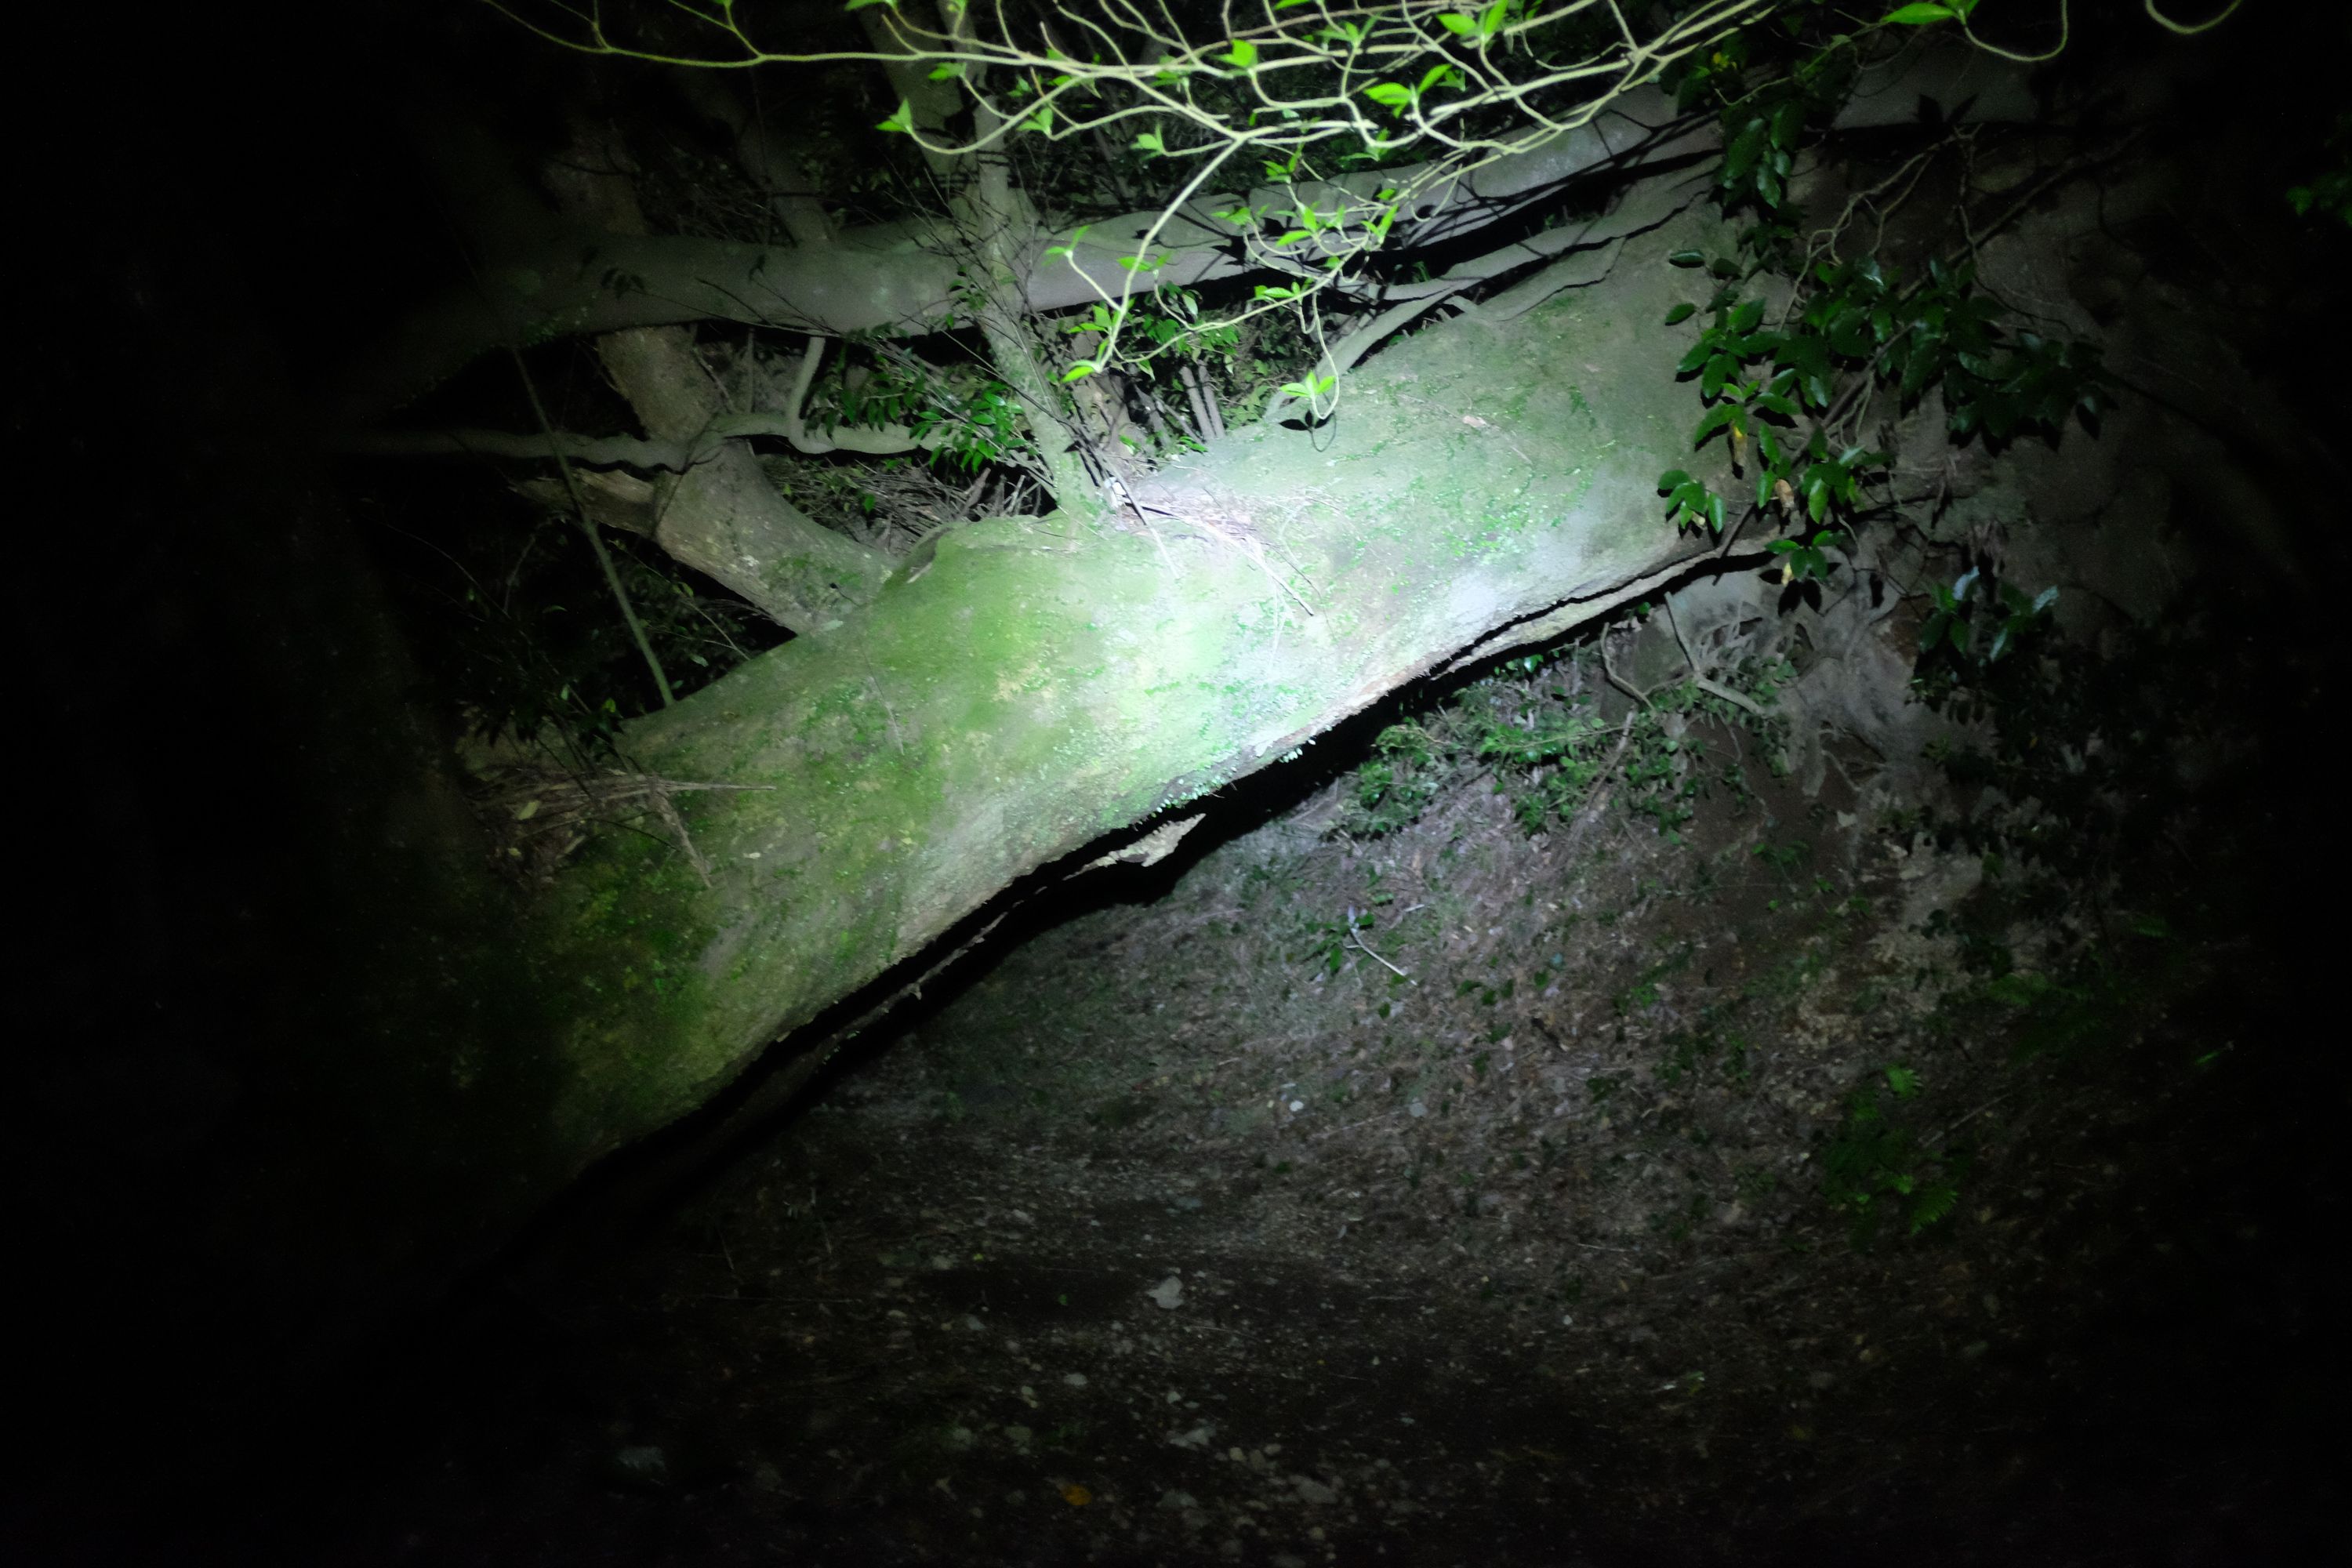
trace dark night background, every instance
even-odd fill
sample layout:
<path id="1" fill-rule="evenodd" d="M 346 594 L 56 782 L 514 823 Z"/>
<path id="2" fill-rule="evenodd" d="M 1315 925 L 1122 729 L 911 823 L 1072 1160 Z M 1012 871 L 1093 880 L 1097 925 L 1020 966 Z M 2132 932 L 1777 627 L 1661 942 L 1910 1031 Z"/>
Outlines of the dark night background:
<path id="1" fill-rule="evenodd" d="M 1127 1561 L 1016 1530 L 979 1543 L 893 1534 L 891 1500 L 798 1492 L 779 1514 L 755 1463 L 735 1451 L 651 1498 L 586 1459 L 550 1482 L 525 1432 L 578 1428 L 587 1448 L 666 1404 L 661 1358 L 578 1331 L 701 1233 L 695 1205 L 737 1191 L 736 1157 L 787 1160 L 808 1119 L 709 1116 L 591 1182 L 516 1247 L 322 1321 L 303 1264 L 302 1151 L 347 1134 L 306 1121 L 307 1084 L 340 1047 L 362 955 L 319 920 L 346 891 L 336 796 L 447 738 L 415 718 L 441 673 L 420 664 L 408 691 L 350 684 L 415 624 L 388 547 L 310 430 L 318 378 L 446 267 L 446 247 L 397 121 L 420 90 L 470 104 L 499 126 L 546 135 L 575 79 L 479 5 L 200 8 L 19 23 L 19 181 L 11 445 L 31 491 L 17 505 L 13 645 L 31 711 L 18 721 L 19 956 L 5 1136 L 14 1304 L 0 1558 L 24 1563 Z M 1333 1561 L 1483 1562 L 1812 1562 L 2299 1563 L 2341 1551 L 2343 1030 L 2327 988 L 2342 962 L 2339 745 L 2341 492 L 2290 479 L 2301 582 L 2218 569 L 2198 591 L 2212 651 L 2199 668 L 2255 742 L 2197 805 L 2207 840 L 2177 891 L 2210 917 L 2196 980 L 2149 1029 L 2163 1049 L 2057 1089 L 2064 1160 L 2126 1173 L 2069 1224 L 2111 1269 L 2008 1365 L 1920 1374 L 1924 1415 L 1891 1469 L 1855 1479 L 1879 1512 L 1775 1519 L 1678 1482 L 1685 1514 L 1667 1526 L 1600 1517 L 1610 1485 L 1639 1483 L 1599 1458 L 1573 1545 L 1516 1482 L 1488 1499 L 1491 1541 L 1471 1532 L 1475 1506 L 1344 1540 Z M 2214 44 L 2203 125 L 2153 142 L 2147 156 L 2243 160 L 2248 187 L 2283 187 L 2343 100 L 2341 31 L 2273 6 Z M 2344 427 L 2340 231 L 2274 261 L 2243 345 L 2263 377 L 2333 441 Z M 868 1042 L 820 1091 L 884 1099 L 889 1049 Z M 2187 1098 L 2151 1064 L 2226 1039 L 2237 1049 Z M 2084 45 L 2083 71 L 2136 69 L 2129 35 Z M 1969 1429 L 2000 1430 L 2012 1468 L 1956 1457 Z M 945 1030 L 953 993 L 908 1009 L 906 1030 Z M 1277 784 L 1235 808 L 1269 822 L 1300 797 Z M 1049 938 L 1070 910 L 1025 910 L 1010 929 Z M 249 1135 L 283 1152 L 259 1163 L 219 1153 Z M 1122 919 L 1107 893 L 1074 906 L 1084 919 Z M 458 1498 L 450 1466 L 480 1466 L 480 1486 Z M 1192 1561 L 1163 1542 L 1131 1561 Z M 2052 1293 L 2089 1289 L 2062 1264 Z"/>

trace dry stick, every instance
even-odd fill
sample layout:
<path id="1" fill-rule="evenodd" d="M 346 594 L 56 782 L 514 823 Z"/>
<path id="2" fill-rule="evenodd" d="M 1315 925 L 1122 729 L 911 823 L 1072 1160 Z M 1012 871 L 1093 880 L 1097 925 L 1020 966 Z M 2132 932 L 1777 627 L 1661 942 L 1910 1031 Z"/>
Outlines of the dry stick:
<path id="1" fill-rule="evenodd" d="M 1691 647 L 1683 633 L 1674 608 L 1672 595 L 1668 594 L 1661 597 L 1672 629 L 1690 668 L 1692 684 L 1699 689 L 1730 702 L 1760 720 L 1766 717 L 1762 708 L 1750 699 L 1718 684 L 1705 677 Z"/>
<path id="2" fill-rule="evenodd" d="M 1609 659 L 1605 633 L 1599 646 L 1605 676 L 1610 682 L 1645 710 L 1652 707 L 1646 693 L 1637 689 L 1616 674 Z"/>
<path id="3" fill-rule="evenodd" d="M 591 516 L 571 462 L 561 448 L 535 384 L 517 346 L 510 342 L 507 346 L 523 384 L 535 416 L 552 450 L 562 482 L 573 510 L 574 517 L 601 568 L 633 640 L 648 668 L 665 708 L 676 702 L 672 688 Z"/>
<path id="4" fill-rule="evenodd" d="M 1312 1141 L 1318 1141 L 1380 1121 L 1392 1119 L 1402 1112 L 1392 1110 L 1371 1117 L 1361 1119 L 1356 1122 L 1330 1128 L 1310 1135 Z"/>
<path id="5" fill-rule="evenodd" d="M 1405 979 L 1409 984 L 1415 984 L 1409 974 L 1362 942 L 1351 921 L 1349 930 L 1349 936 L 1350 943 L 1400 977 Z"/>

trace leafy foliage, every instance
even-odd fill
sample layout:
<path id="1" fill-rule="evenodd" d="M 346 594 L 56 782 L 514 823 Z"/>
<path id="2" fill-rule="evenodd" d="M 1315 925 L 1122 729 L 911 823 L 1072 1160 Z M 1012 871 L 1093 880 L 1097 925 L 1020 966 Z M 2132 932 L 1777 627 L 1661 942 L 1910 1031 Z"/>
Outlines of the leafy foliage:
<path id="1" fill-rule="evenodd" d="M 1811 531 L 1771 544 L 1790 584 L 1824 576 L 1832 565 L 1823 548 L 1872 507 L 1866 494 L 1885 473 L 1890 457 L 1846 436 L 1874 389 L 1890 389 L 1904 408 L 1940 387 L 1953 437 L 2000 442 L 2027 428 L 2054 435 L 2072 416 L 2094 419 L 2102 406 L 2097 349 L 2008 326 L 2000 305 L 1974 288 L 1972 265 L 1930 258 L 1915 282 L 1876 257 L 1796 256 L 1798 223 L 1787 185 L 1809 121 L 1837 102 L 1850 85 L 1856 60 L 1852 34 L 1811 44 L 1800 7 L 1781 13 L 1779 30 L 1752 26 L 1685 59 L 1670 79 L 1682 107 L 1717 106 L 1726 140 L 1716 184 L 1724 212 L 1754 216 L 1729 257 L 1686 249 L 1668 258 L 1716 279 L 1708 300 L 1673 308 L 1668 326 L 1705 314 L 1705 324 L 1675 372 L 1696 382 L 1704 411 L 1691 432 L 1694 450 L 1723 436 L 1734 473 L 1753 473 L 1753 507 Z M 1732 504 L 1685 468 L 1672 468 L 1658 480 L 1674 525 L 1724 531 Z M 1902 6 L 1881 20 L 1896 27 L 1967 21 L 1974 0 Z M 1789 302 L 1776 311 L 1748 282 L 1766 271 L 1790 278 Z"/>
<path id="2" fill-rule="evenodd" d="M 2000 660 L 2035 631 L 2057 600 L 2058 589 L 2047 586 L 2032 597 L 1981 569 L 1971 566 L 1948 589 L 1940 584 L 1930 585 L 1935 606 L 1923 625 L 1918 644 L 1923 659 L 1941 654 L 1961 664 L 1980 668 Z"/>
<path id="3" fill-rule="evenodd" d="M 1864 1083 L 1848 1094 L 1840 1123 L 1824 1140 L 1820 1157 L 1822 1192 L 1830 1202 L 1850 1215 L 1855 1244 L 1867 1246 L 1890 1215 L 1904 1225 L 1906 1235 L 1916 1236 L 1947 1219 L 1956 1207 L 1969 1161 L 1963 1148 L 1929 1149 L 1908 1110 L 1921 1088 L 1917 1073 L 1902 1065 L 1888 1065 L 1878 1075 L 1879 1081 Z"/>
<path id="4" fill-rule="evenodd" d="M 2332 216 L 2352 227 L 2352 111 L 2340 116 L 2326 143 L 2333 164 L 2314 176 L 2309 183 L 2290 187 L 2284 195 L 2297 215 Z"/>
<path id="5" fill-rule="evenodd" d="M 1835 35 L 1820 47 L 1807 47 L 1810 6 L 1784 6 L 1778 28 L 1748 28 L 1723 38 L 1710 49 L 1691 55 L 1669 78 L 1678 107 L 1688 110 L 1714 104 L 1721 122 L 1726 152 L 1717 174 L 1717 195 L 1726 213 L 1748 212 L 1757 220 L 1742 241 L 1760 256 L 1778 256 L 1795 237 L 1787 184 L 1810 123 L 1834 110 L 1850 87 L 1856 63 L 1850 35 Z"/>
<path id="6" fill-rule="evenodd" d="M 2053 342 L 2032 331 L 2005 330 L 1997 303 L 1973 289 L 1973 268 L 1931 260 L 1921 281 L 1906 290 L 1874 257 L 1842 263 L 1819 262 L 1790 316 L 1778 328 L 1767 326 L 1765 302 L 1725 283 L 1704 307 L 1711 320 L 1676 365 L 1677 374 L 1696 379 L 1706 410 L 1691 433 L 1694 449 L 1725 435 L 1736 472 L 1755 466 L 1754 505 L 1820 525 L 1867 510 L 1864 488 L 1884 472 L 1889 455 L 1853 443 L 1832 447 L 1829 426 L 1872 384 L 1893 387 L 1907 407 L 1933 385 L 1943 387 L 1952 435 L 2004 440 L 2028 426 L 2054 434 L 2072 414 L 2094 418 L 2102 405 L 2100 357 L 2094 344 Z M 1683 468 L 1664 473 L 1658 484 L 1677 526 L 1724 527 L 1727 503 Z M 1687 250 L 1670 259 L 1723 276 L 1741 273 L 1739 263 Z M 1686 303 L 1668 313 L 1668 325 L 1688 320 L 1702 309 Z"/>
<path id="7" fill-rule="evenodd" d="M 854 360 L 845 354 L 840 368 L 813 387 L 808 412 L 811 421 L 829 433 L 846 426 L 902 426 L 919 441 L 928 443 L 938 457 L 968 473 L 1018 457 L 1031 448 L 1021 405 L 1004 383 L 971 366 L 943 371 L 891 352 L 870 334 L 859 334 L 852 345 L 868 352 Z"/>
<path id="8" fill-rule="evenodd" d="M 1691 817 L 1696 799 L 1717 781 L 1738 787 L 1738 764 L 1711 773 L 1705 742 L 1694 732 L 1696 720 L 1749 732 L 1772 754 L 1784 739 L 1769 706 L 1788 672 L 1784 666 L 1745 665 L 1734 678 L 1735 687 L 1766 711 L 1763 717 L 1686 681 L 1649 695 L 1616 723 L 1602 719 L 1594 693 L 1606 677 L 1597 642 L 1558 653 L 1522 655 L 1416 721 L 1390 726 L 1374 741 L 1374 755 L 1352 774 L 1345 830 L 1370 837 L 1410 826 L 1440 794 L 1491 772 L 1524 828 L 1532 834 L 1571 820 L 1604 790 L 1671 837 Z"/>

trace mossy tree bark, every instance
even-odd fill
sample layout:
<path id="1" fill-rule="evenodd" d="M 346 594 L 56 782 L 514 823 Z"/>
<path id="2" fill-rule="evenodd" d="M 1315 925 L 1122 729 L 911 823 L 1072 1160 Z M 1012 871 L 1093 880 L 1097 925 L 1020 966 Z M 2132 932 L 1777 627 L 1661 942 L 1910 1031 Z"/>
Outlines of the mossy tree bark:
<path id="1" fill-rule="evenodd" d="M 1394 350 L 1353 381 L 1339 421 L 1317 433 L 1259 426 L 1158 477 L 1128 529 L 1055 516 L 992 520 L 950 531 L 927 566 L 900 575 L 869 610 L 824 637 L 796 640 L 629 731 L 625 748 L 638 765 L 665 778 L 744 787 L 678 797 L 701 870 L 659 834 L 614 834 L 590 846 L 537 913 L 538 953 L 564 1013 L 550 1125 L 566 1163 L 580 1165 L 694 1108 L 771 1043 L 912 955 L 1021 878 L 1268 764 L 1404 682 L 1465 656 L 1558 633 L 1708 545 L 1666 528 L 1655 476 L 1687 455 L 1691 391 L 1675 381 L 1654 325 L 1689 281 L 1662 258 L 1698 237 L 1698 220 L 1684 216 L 1634 239 L 1602 288 L 1576 289 L 1507 322 L 1472 316 Z"/>

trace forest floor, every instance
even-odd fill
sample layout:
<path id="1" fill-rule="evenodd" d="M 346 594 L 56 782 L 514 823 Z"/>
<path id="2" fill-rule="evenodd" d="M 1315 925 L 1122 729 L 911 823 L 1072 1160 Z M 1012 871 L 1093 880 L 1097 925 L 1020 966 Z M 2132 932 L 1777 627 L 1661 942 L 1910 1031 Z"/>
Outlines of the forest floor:
<path id="1" fill-rule="evenodd" d="M 819 1100 L 663 1221 L 584 1269 L 519 1269 L 396 1373 L 403 1414 L 247 1546 L 314 1561 L 436 1563 L 1630 1563 L 1852 1560 L 1885 1552 L 1948 1563 L 2296 1561 L 2316 1514 L 2305 1433 L 2321 1419 L 2320 1289 L 2301 1227 L 2326 1207 L 2256 1042 L 2270 980 L 2244 949 L 2154 933 L 2123 939 L 2092 971 L 2042 969 L 2072 914 L 2021 918 L 1974 858 L 1854 809 L 1835 772 L 1818 800 L 1769 778 L 1706 794 L 1675 840 L 1620 809 L 1530 836 L 1489 779 L 1456 782 L 1407 826 L 1367 841 L 1330 831 L 1346 775 L 1286 816 L 1155 869 L 1096 873 L 1092 907 L 991 952 L 896 1027 L 844 1054 Z"/>

